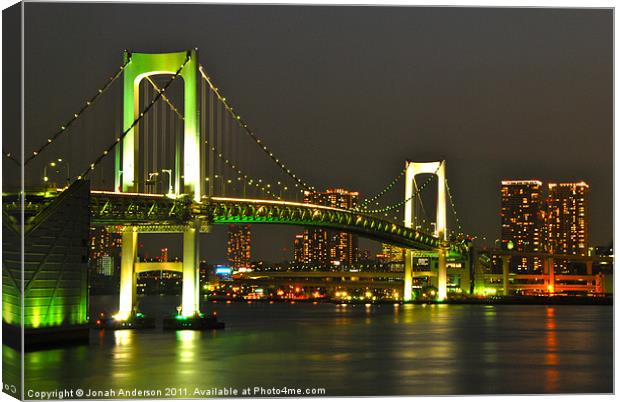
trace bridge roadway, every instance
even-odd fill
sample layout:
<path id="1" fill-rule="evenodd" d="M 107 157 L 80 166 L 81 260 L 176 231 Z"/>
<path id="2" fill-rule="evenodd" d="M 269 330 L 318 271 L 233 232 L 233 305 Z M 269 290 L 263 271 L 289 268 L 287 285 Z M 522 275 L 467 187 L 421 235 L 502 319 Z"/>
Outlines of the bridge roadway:
<path id="1" fill-rule="evenodd" d="M 410 249 L 429 256 L 435 256 L 438 248 L 445 248 L 449 256 L 458 257 L 468 253 L 468 246 L 461 242 L 443 242 L 433 235 L 366 214 L 356 211 L 312 204 L 284 201 L 218 197 L 203 197 L 199 204 L 186 195 L 170 196 L 159 194 L 127 193 L 91 190 L 90 195 L 91 224 L 107 226 L 112 231 L 123 231 L 125 227 L 131 227 L 138 232 L 184 232 L 189 225 L 199 225 L 201 231 L 209 231 L 208 226 L 214 224 L 283 224 L 303 226 L 314 226 L 345 231 L 378 241 Z M 26 225 L 34 225 L 64 189 L 27 194 L 25 199 Z M 3 211 L 8 217 L 19 211 L 20 205 L 17 195 L 3 194 Z"/>
<path id="2" fill-rule="evenodd" d="M 88 202 L 91 224 L 104 226 L 122 234 L 121 247 L 122 251 L 120 281 L 119 319 L 127 319 L 135 308 L 136 303 L 135 286 L 135 274 L 150 268 L 136 264 L 138 234 L 142 232 L 183 233 L 183 263 L 179 266 L 171 267 L 183 274 L 182 311 L 183 316 L 192 316 L 198 311 L 199 291 L 199 279 L 198 275 L 199 249 L 198 233 L 209 230 L 212 224 L 283 224 L 320 227 L 349 232 L 378 241 L 406 248 L 412 252 L 439 255 L 441 273 L 445 271 L 447 256 L 459 258 L 468 254 L 468 244 L 444 241 L 432 235 L 356 211 L 296 202 L 222 197 L 203 197 L 197 202 L 187 195 L 170 195 L 135 193 L 90 190 Z M 65 199 L 71 198 L 89 185 L 89 181 L 77 180 L 69 188 L 25 193 L 25 229 L 36 226 Z M 18 223 L 22 208 L 18 194 L 3 194 L 3 216 Z M 400 281 L 406 290 L 411 277 L 404 274 L 406 280 Z"/>
<path id="3" fill-rule="evenodd" d="M 329 271 L 264 271 L 258 272 L 242 273 L 234 279 L 235 282 L 248 283 L 261 286 L 298 284 L 303 286 L 320 287 L 359 288 L 361 287 L 374 288 L 398 289 L 400 292 L 403 287 L 404 272 L 351 272 L 341 271 L 337 272 Z M 437 276 L 437 272 L 423 271 L 413 271 L 412 278 Z"/>
<path id="4" fill-rule="evenodd" d="M 317 279 L 311 279 L 292 281 L 293 278 L 289 278 L 265 279 L 267 278 L 257 279 L 240 278 L 234 279 L 233 283 L 238 284 L 248 284 L 265 287 L 275 285 L 279 286 L 298 285 L 303 287 L 338 288 L 356 289 L 363 288 L 390 289 L 394 289 L 401 293 L 403 287 L 402 281 L 388 281 L 384 280 L 362 281 L 336 281 L 330 282 Z"/>
<path id="5" fill-rule="evenodd" d="M 611 256 L 586 255 L 570 254 L 558 254 L 539 252 L 523 252 L 511 250 L 505 250 L 496 248 L 485 250 L 479 250 L 478 254 L 485 254 L 512 257 L 528 257 L 532 258 L 535 257 L 543 259 L 544 258 L 550 258 L 554 260 L 558 260 L 580 262 L 594 262 L 592 261 L 613 263 L 613 257 Z"/>
<path id="6" fill-rule="evenodd" d="M 343 278 L 350 279 L 363 278 L 367 279 L 378 278 L 385 278 L 398 279 L 402 280 L 404 276 L 404 272 L 364 272 L 334 271 L 263 271 L 255 272 L 243 273 L 240 274 L 240 278 L 247 279 L 278 278 Z M 436 276 L 436 272 L 426 271 L 413 271 L 413 277 L 423 277 Z"/>
<path id="7" fill-rule="evenodd" d="M 442 242 L 435 236 L 369 215 L 350 210 L 296 202 L 254 199 L 217 197 L 203 197 L 201 203 L 194 202 L 187 196 L 171 197 L 157 194 L 125 193 L 92 190 L 90 203 L 92 223 L 119 227 L 132 226 L 141 232 L 183 232 L 188 223 L 197 222 L 205 231 L 209 224 L 238 224 L 242 223 L 261 224 L 284 224 L 330 228 L 354 233 L 375 240 L 415 250 L 433 251 L 444 246 L 450 255 L 458 256 L 467 252 L 467 245 L 459 242 Z"/>

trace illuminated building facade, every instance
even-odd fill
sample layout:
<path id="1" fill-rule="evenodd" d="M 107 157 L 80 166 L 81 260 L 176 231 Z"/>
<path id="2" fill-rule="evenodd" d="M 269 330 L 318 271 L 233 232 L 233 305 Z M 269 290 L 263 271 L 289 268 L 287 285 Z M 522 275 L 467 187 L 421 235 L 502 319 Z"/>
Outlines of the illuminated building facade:
<path id="1" fill-rule="evenodd" d="M 105 255 L 100 257 L 96 261 L 96 270 L 97 274 L 105 276 L 112 276 L 114 273 L 114 258 L 111 256 Z"/>
<path id="2" fill-rule="evenodd" d="M 577 183 L 548 183 L 549 193 L 546 202 L 545 227 L 548 251 L 557 254 L 571 254 L 584 256 L 588 254 L 588 208 L 587 197 L 589 186 L 584 182 Z M 565 264 L 556 262 L 556 268 L 565 268 Z"/>
<path id="3" fill-rule="evenodd" d="M 302 234 L 296 234 L 295 237 L 293 244 L 293 262 L 296 264 L 303 264 L 304 262 L 303 255 L 304 257 L 304 235 Z"/>
<path id="4" fill-rule="evenodd" d="M 111 233 L 104 227 L 90 227 L 89 252 L 90 267 L 96 274 L 108 277 L 113 277 L 117 260 L 120 254 L 121 238 L 119 234 L 115 233 Z"/>
<path id="5" fill-rule="evenodd" d="M 91 261 L 95 261 L 99 258 L 105 256 L 113 256 L 120 250 L 121 242 L 121 238 L 119 234 L 115 233 L 111 233 L 104 227 L 90 227 L 90 246 L 89 257 Z"/>
<path id="6" fill-rule="evenodd" d="M 228 225 L 228 239 L 227 246 L 228 260 L 231 267 L 235 269 L 244 268 L 249 268 L 251 265 L 251 225 L 245 224 L 247 225 Z"/>
<path id="7" fill-rule="evenodd" d="M 405 259 L 405 249 L 401 247 L 395 246 L 390 244 L 382 243 L 382 256 L 383 260 L 387 263 L 404 263 Z"/>
<path id="8" fill-rule="evenodd" d="M 542 182 L 537 180 L 506 180 L 501 182 L 501 245 L 503 249 L 511 249 L 522 252 L 543 252 L 543 211 Z M 532 272 L 541 271 L 542 263 L 539 258 L 520 257 L 511 259 L 511 270 L 518 272 Z"/>
<path id="9" fill-rule="evenodd" d="M 325 267 L 329 265 L 329 258 L 328 260 L 329 251 L 328 234 L 326 230 L 314 228 L 309 228 L 304 230 L 303 236 L 302 247 L 303 252 L 302 256 L 303 264 L 311 266 L 316 266 Z"/>
<path id="10" fill-rule="evenodd" d="M 315 228 L 308 228 L 304 231 L 303 238 L 303 260 L 304 264 L 323 267 L 330 266 L 350 266 L 354 264 L 357 256 L 358 242 L 358 236 L 345 232 Z M 357 205 L 359 193 L 350 191 L 343 189 L 329 189 L 324 192 L 304 192 L 304 203 L 308 203 L 338 208 L 349 209 Z"/>

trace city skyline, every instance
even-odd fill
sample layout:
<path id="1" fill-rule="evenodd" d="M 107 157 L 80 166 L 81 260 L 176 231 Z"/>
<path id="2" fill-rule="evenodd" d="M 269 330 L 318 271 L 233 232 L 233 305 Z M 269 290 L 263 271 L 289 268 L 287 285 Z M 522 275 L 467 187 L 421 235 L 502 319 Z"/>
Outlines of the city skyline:
<path id="1" fill-rule="evenodd" d="M 614 392 L 614 150 L 614 8 L 347 6 L 145 3 L 25 2 L 3 10 L 3 98 L 3 164 L 3 391 L 17 398 L 142 398 L 262 397 L 605 394 Z"/>
<path id="2" fill-rule="evenodd" d="M 146 10 L 146 17 L 134 18 L 139 9 L 131 5 L 67 5 L 61 14 L 49 4 L 30 4 L 29 15 L 37 29 L 26 27 L 26 55 L 30 66 L 47 65 L 45 77 L 31 70 L 26 84 L 27 150 L 59 124 L 58 116 L 68 116 L 120 61 L 124 47 L 147 52 L 198 47 L 201 59 L 236 107 L 268 143 L 298 174 L 319 188 L 341 187 L 360 192 L 360 199 L 377 193 L 402 170 L 405 159 L 424 160 L 446 159 L 446 171 L 465 232 L 499 239 L 499 181 L 516 178 L 566 182 L 587 181 L 591 187 L 591 244 L 608 245 L 612 238 L 612 213 L 611 52 L 610 13 L 604 10 L 538 9 L 444 9 L 436 8 L 243 6 L 202 5 L 196 9 L 157 5 Z M 298 227 L 255 227 L 257 258 L 280 260 Z M 225 261 L 225 230 L 218 228 L 201 239 L 207 258 Z M 119 21 L 117 29 L 102 37 L 98 33 L 111 12 Z M 48 109 L 41 106 L 61 90 L 67 102 Z M 210 23 L 199 33 L 192 31 L 193 17 Z M 401 201 L 403 185 L 386 197 L 387 202 Z M 149 235 L 145 242 L 158 251 L 163 242 Z M 27 178 L 31 184 L 39 179 L 40 169 L 34 166 Z M 321 168 L 317 170 L 311 155 L 322 152 Z M 51 31 L 58 38 L 72 38 L 72 47 L 61 40 L 49 41 Z M 189 24 L 171 27 L 166 21 L 185 19 Z M 321 20 L 321 33 L 305 28 Z M 147 39 L 163 29 L 168 33 L 157 40 Z M 406 37 L 407 49 L 391 44 Z M 231 30 L 229 22 L 244 21 L 245 25 Z M 76 23 L 62 24 L 67 17 Z M 248 42 L 249 32 L 256 32 Z"/>
<path id="3" fill-rule="evenodd" d="M 542 182 L 538 180 L 502 180 L 501 192 L 502 204 L 500 210 L 500 237 L 481 245 L 526 252 L 547 252 L 559 254 L 572 254 L 587 255 L 589 248 L 608 247 L 612 244 L 593 244 L 588 242 L 589 230 L 588 184 L 584 182 L 572 183 Z M 290 249 L 283 247 L 283 258 L 271 260 L 260 258 L 251 258 L 247 261 L 262 261 L 274 263 L 288 262 L 309 265 L 333 265 L 333 261 L 329 261 L 328 253 L 334 257 L 342 240 L 337 236 L 332 238 L 339 241 L 330 247 L 328 231 L 321 229 L 306 229 L 301 233 L 294 233 L 290 239 Z M 342 199 L 338 196 L 352 194 L 344 189 L 330 189 L 314 194 L 306 194 L 305 202 L 334 206 L 339 202 L 351 205 L 351 200 Z M 228 225 L 228 261 L 231 266 L 231 237 L 236 238 L 234 234 L 249 229 L 249 225 Z M 379 247 L 378 251 L 370 254 L 372 259 L 386 253 L 386 247 L 400 249 L 397 247 L 375 242 Z M 577 226 L 578 240 L 562 240 L 558 238 L 571 233 L 571 224 Z M 308 241 L 309 234 L 319 235 L 321 241 Z M 526 271 L 529 259 L 524 257 L 520 267 Z M 534 259 L 534 270 L 540 270 L 540 261 Z M 248 250 L 252 243 L 248 240 L 245 246 Z M 354 255 L 362 249 L 356 246 Z M 322 258 L 317 255 L 322 253 L 326 255 Z M 575 193 L 583 198 L 575 198 Z M 546 194 L 542 191 L 547 188 Z M 334 205 L 329 204 L 330 200 Z"/>

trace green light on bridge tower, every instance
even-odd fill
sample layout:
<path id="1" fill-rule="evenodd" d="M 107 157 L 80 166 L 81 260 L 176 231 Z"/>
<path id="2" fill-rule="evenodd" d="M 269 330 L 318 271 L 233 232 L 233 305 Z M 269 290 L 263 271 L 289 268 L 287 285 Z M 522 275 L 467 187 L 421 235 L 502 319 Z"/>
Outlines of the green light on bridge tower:
<path id="1" fill-rule="evenodd" d="M 181 151 L 178 147 L 175 151 L 175 194 L 184 193 L 193 194 L 193 199 L 199 203 L 201 195 L 200 164 L 200 136 L 198 120 L 198 98 L 197 93 L 198 65 L 197 50 L 189 51 L 155 54 L 125 52 L 125 59 L 131 59 L 125 68 L 124 73 L 123 120 L 124 128 L 128 127 L 140 116 L 139 103 L 139 86 L 141 81 L 148 76 L 162 74 L 174 74 L 185 61 L 189 54 L 189 60 L 180 72 L 180 76 L 184 82 L 184 126 L 183 165 L 181 169 Z M 117 148 L 115 168 L 115 191 L 134 192 L 138 190 L 136 182 L 138 167 L 137 158 L 139 154 L 134 129 L 131 129 L 122 141 L 122 152 Z M 183 176 L 183 189 L 181 185 L 181 176 Z"/>

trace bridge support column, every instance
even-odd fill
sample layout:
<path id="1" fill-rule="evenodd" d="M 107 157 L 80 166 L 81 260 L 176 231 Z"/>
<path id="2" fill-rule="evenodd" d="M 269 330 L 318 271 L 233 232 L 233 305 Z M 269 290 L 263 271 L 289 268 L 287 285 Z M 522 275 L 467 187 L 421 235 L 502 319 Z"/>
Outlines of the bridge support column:
<path id="1" fill-rule="evenodd" d="M 404 284 L 403 295 L 403 301 L 407 302 L 413 300 L 412 293 L 412 281 L 413 273 L 412 275 L 413 267 L 412 268 L 413 260 L 413 254 L 410 249 L 406 249 L 405 256 L 404 278 L 403 279 Z"/>
<path id="2" fill-rule="evenodd" d="M 586 261 L 586 274 L 588 275 L 592 275 L 593 273 L 593 261 Z"/>
<path id="3" fill-rule="evenodd" d="M 505 297 L 509 295 L 509 276 L 511 256 L 507 255 L 503 255 L 501 256 L 502 264 L 502 293 Z"/>
<path id="4" fill-rule="evenodd" d="M 447 296 L 447 267 L 446 260 L 447 248 L 442 245 L 438 250 L 438 296 L 437 300 L 441 301 L 445 300 Z"/>
<path id="5" fill-rule="evenodd" d="M 198 240 L 199 226 L 194 223 L 186 228 L 183 234 L 183 273 L 182 296 L 182 315 L 186 317 L 194 315 L 199 312 L 199 270 L 198 266 L 199 262 L 199 245 Z"/>
<path id="6" fill-rule="evenodd" d="M 121 261 L 120 284 L 120 289 L 119 312 L 117 318 L 123 320 L 128 319 L 131 315 L 136 301 L 134 264 L 136 259 L 137 251 L 138 232 L 132 227 L 126 227 L 122 233 L 121 246 Z"/>

